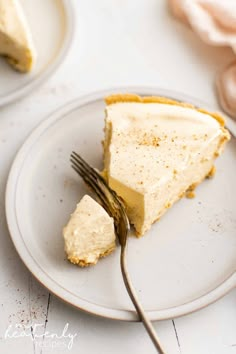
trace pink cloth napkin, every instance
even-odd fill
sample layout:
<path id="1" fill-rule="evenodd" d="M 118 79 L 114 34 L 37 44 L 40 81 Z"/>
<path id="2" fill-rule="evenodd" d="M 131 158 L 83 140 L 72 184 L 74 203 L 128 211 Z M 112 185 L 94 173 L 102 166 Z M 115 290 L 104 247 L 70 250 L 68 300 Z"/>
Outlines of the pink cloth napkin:
<path id="1" fill-rule="evenodd" d="M 236 55 L 236 0 L 169 0 L 170 7 L 174 16 L 192 28 L 192 29 L 202 40 L 208 44 L 218 46 L 230 46 Z M 219 101 L 222 107 L 231 117 L 236 118 L 236 59 L 216 78 L 216 84 Z"/>

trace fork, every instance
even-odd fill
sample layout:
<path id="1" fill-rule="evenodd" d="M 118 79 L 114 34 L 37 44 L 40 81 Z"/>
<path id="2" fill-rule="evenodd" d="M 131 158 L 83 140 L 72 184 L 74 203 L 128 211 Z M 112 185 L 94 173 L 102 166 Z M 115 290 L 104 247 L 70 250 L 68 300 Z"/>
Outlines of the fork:
<path id="1" fill-rule="evenodd" d="M 118 196 L 115 191 L 110 188 L 105 180 L 97 170 L 92 167 L 79 155 L 75 152 L 72 152 L 70 159 L 72 168 L 81 176 L 84 181 L 94 192 L 99 202 L 105 209 L 110 216 L 114 218 L 115 231 L 121 247 L 120 264 L 124 283 L 135 308 L 155 347 L 160 354 L 166 354 L 161 345 L 158 337 L 152 324 L 144 310 L 143 307 L 138 298 L 129 276 L 126 260 L 127 239 L 130 228 L 129 221 L 125 210 L 125 206 L 122 200 Z"/>

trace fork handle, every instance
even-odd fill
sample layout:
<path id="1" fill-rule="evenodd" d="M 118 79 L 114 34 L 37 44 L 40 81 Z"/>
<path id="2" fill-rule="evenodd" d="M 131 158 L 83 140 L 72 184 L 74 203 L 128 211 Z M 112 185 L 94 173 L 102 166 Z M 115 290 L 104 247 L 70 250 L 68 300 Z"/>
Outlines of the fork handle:
<path id="1" fill-rule="evenodd" d="M 123 278 L 127 291 L 140 318 L 155 347 L 160 354 L 166 354 L 160 343 L 160 341 L 152 324 L 150 320 L 144 310 L 139 299 L 130 279 L 129 274 L 127 269 L 126 256 L 126 246 L 121 246 L 120 264 Z"/>

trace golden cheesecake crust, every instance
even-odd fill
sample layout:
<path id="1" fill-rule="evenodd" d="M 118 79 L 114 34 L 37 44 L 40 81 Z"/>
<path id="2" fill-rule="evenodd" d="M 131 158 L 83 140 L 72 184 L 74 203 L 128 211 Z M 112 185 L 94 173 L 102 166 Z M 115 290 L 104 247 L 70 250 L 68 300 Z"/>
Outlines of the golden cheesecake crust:
<path id="1" fill-rule="evenodd" d="M 77 257 L 73 256 L 68 256 L 67 258 L 70 262 L 83 268 L 86 267 L 88 267 L 92 265 L 95 265 L 97 262 L 96 263 L 92 262 L 88 262 Z M 115 250 L 115 246 L 107 250 L 103 253 L 99 255 L 99 258 L 103 258 L 107 256 L 113 252 Z"/>

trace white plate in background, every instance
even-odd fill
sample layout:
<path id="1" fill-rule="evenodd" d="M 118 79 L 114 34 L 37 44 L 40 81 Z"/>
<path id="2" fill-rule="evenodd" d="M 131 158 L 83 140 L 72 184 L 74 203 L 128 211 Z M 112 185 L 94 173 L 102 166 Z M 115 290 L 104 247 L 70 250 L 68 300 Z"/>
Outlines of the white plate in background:
<path id="1" fill-rule="evenodd" d="M 107 318 L 135 321 L 137 317 L 122 280 L 119 263 L 119 246 L 112 255 L 99 261 L 96 266 L 83 269 L 71 264 L 65 259 L 62 229 L 78 201 L 87 191 L 82 181 L 71 168 L 69 158 L 72 150 L 79 152 L 88 162 L 98 168 L 102 168 L 102 146 L 104 119 L 104 106 L 103 97 L 113 92 L 133 92 L 141 94 L 161 95 L 190 102 L 199 105 L 198 101 L 172 91 L 150 88 L 124 88 L 94 94 L 74 101 L 58 110 L 36 128 L 19 151 L 12 166 L 8 180 L 6 198 L 6 211 L 8 224 L 13 242 L 22 260 L 38 280 L 57 296 L 78 308 Z M 217 172 L 213 179 L 204 181 L 197 189 L 195 200 L 183 199 L 172 207 L 151 229 L 145 236 L 139 239 L 130 236 L 128 244 L 128 266 L 131 277 L 144 306 L 152 320 L 168 319 L 183 315 L 199 309 L 220 298 L 236 285 L 236 239 L 235 235 L 236 225 L 235 199 L 236 153 L 236 139 L 232 138 L 224 153 L 216 162 Z"/>
<path id="2" fill-rule="evenodd" d="M 70 0 L 20 0 L 32 33 L 37 53 L 37 60 L 35 65 L 30 73 L 20 73 L 14 70 L 6 61 L 3 57 L 0 57 L 0 106 L 7 104 L 20 98 L 29 93 L 36 87 L 48 79 L 63 61 L 70 47 L 74 32 L 75 19 L 72 5 Z"/>

